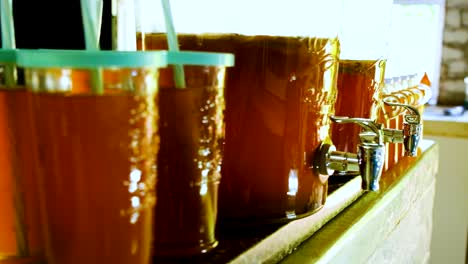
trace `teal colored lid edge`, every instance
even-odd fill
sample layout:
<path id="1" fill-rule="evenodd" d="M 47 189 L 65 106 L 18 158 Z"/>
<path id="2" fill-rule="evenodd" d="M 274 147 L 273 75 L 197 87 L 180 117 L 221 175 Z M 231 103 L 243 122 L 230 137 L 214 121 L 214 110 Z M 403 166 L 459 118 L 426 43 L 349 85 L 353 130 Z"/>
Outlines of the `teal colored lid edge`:
<path id="1" fill-rule="evenodd" d="M 227 67 L 234 66 L 234 55 L 230 53 L 207 52 L 191 51 L 181 51 L 177 52 L 169 51 L 167 55 L 168 60 L 168 64 L 193 65 L 218 66 L 223 66 Z"/>
<path id="2" fill-rule="evenodd" d="M 3 63 L 15 63 L 17 59 L 17 50 L 9 49 L 0 49 L 0 64 Z"/>
<path id="3" fill-rule="evenodd" d="M 28 67 L 51 68 L 61 67 L 78 68 L 105 68 L 118 67 L 127 68 L 152 66 L 161 68 L 167 66 L 167 51 L 96 51 L 78 50 L 53 50 L 39 49 L 37 50 L 18 50 L 17 54 L 17 62 L 20 67 Z"/>

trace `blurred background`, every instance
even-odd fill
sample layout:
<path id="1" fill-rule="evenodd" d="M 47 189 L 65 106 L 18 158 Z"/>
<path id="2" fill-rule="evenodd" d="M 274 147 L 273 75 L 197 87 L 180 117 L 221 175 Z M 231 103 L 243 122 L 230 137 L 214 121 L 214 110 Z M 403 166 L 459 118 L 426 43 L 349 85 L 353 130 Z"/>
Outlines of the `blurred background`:
<path id="1" fill-rule="evenodd" d="M 59 1 L 55 0 L 49 1 L 28 1 L 26 5 L 25 1 L 13 0 L 13 12 L 15 24 L 15 31 L 17 48 L 28 48 L 32 49 L 37 48 L 60 49 L 84 49 L 85 46 L 81 16 L 80 0 L 75 0 Z M 104 0 L 104 8 L 101 38 L 101 49 L 111 49 L 111 0 Z"/>

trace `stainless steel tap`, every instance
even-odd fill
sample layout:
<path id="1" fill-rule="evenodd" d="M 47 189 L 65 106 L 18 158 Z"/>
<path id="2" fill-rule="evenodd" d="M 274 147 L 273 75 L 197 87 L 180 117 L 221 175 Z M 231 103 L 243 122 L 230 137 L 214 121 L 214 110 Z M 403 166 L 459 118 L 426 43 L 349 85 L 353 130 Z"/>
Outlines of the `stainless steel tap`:
<path id="1" fill-rule="evenodd" d="M 405 151 L 406 156 L 417 156 L 417 148 L 421 137 L 422 131 L 421 116 L 418 110 L 414 107 L 409 105 L 392 102 L 388 101 L 384 101 L 385 104 L 391 106 L 403 107 L 411 113 L 409 114 L 405 114 L 404 117 L 403 129 L 401 130 L 385 128 L 382 130 L 384 137 L 384 142 L 397 143 L 403 143 Z"/>
<path id="2" fill-rule="evenodd" d="M 383 169 L 385 158 L 385 145 L 383 140 L 382 125 L 375 122 L 369 119 L 360 118 L 338 117 L 331 117 L 332 121 L 339 123 L 352 123 L 360 125 L 364 130 L 359 134 L 360 142 L 358 146 L 357 154 L 345 152 L 336 151 L 335 146 L 328 144 L 323 144 L 318 151 L 314 162 L 314 166 L 320 174 L 332 175 L 336 171 L 346 172 L 353 171 L 359 171 L 362 178 L 362 189 L 365 190 L 377 191 L 379 188 L 379 182 Z"/>
<path id="3" fill-rule="evenodd" d="M 419 111 L 414 107 L 409 105 L 385 101 L 385 104 L 395 107 L 403 107 L 411 113 L 404 115 L 403 130 L 385 128 L 380 124 L 370 119 L 343 117 L 330 117 L 333 122 L 342 124 L 349 123 L 359 124 L 363 129 L 359 136 L 360 143 L 358 145 L 357 154 L 345 152 L 337 151 L 335 146 L 328 144 L 322 144 L 314 158 L 313 166 L 321 175 L 332 175 L 335 171 L 342 172 L 359 172 L 362 178 L 362 190 L 378 191 L 379 187 L 379 182 L 383 169 L 385 158 L 385 143 L 403 143 L 406 156 L 417 156 L 417 149 L 421 136 L 422 130 L 421 117 Z"/>

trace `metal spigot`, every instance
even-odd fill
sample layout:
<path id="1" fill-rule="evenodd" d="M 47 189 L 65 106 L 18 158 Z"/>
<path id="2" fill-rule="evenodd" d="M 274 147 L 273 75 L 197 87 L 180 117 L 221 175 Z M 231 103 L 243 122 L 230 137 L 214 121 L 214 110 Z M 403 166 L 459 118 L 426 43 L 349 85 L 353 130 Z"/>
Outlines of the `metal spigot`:
<path id="1" fill-rule="evenodd" d="M 383 169 L 385 157 L 385 145 L 383 141 L 382 125 L 375 122 L 369 119 L 360 118 L 338 117 L 331 117 L 331 120 L 337 123 L 352 123 L 360 125 L 364 130 L 359 134 L 360 140 L 358 147 L 357 154 L 337 151 L 335 146 L 328 144 L 323 144 L 319 149 L 314 161 L 314 166 L 320 174 L 332 175 L 336 171 L 344 172 L 359 171 L 362 178 L 362 189 L 365 190 L 377 191 L 379 188 L 379 182 Z"/>
<path id="2" fill-rule="evenodd" d="M 404 116 L 403 130 L 391 129 L 385 128 L 382 130 L 384 142 L 397 143 L 403 143 L 405 151 L 405 156 L 417 156 L 417 151 L 418 145 L 421 137 L 422 131 L 421 116 L 418 110 L 414 107 L 409 105 L 397 103 L 392 102 L 383 100 L 385 104 L 391 106 L 397 106 L 406 108 L 410 113 L 405 115 Z"/>
<path id="3" fill-rule="evenodd" d="M 360 142 L 358 146 L 357 154 L 337 151 L 335 146 L 328 144 L 322 144 L 314 158 L 314 166 L 321 175 L 332 175 L 335 171 L 342 172 L 360 172 L 362 179 L 362 190 L 378 191 L 379 187 L 379 182 L 383 169 L 385 157 L 385 143 L 403 143 L 406 156 L 417 156 L 417 149 L 421 136 L 422 130 L 421 117 L 419 112 L 415 107 L 405 104 L 383 101 L 386 105 L 403 107 L 411 113 L 404 115 L 404 121 L 402 130 L 386 128 L 370 119 L 342 117 L 331 117 L 332 121 L 338 123 L 352 123 L 360 125 L 363 129 L 359 136 Z"/>

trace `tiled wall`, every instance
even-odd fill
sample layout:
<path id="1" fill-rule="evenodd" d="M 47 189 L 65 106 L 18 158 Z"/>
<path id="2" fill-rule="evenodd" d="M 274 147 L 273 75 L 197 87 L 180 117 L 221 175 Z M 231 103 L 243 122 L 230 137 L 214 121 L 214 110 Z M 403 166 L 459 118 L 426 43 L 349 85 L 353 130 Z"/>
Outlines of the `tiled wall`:
<path id="1" fill-rule="evenodd" d="M 464 79 L 468 74 L 468 0 L 446 0 L 446 5 L 445 24 L 443 38 L 442 65 L 441 64 L 440 86 L 438 104 L 445 105 L 456 105 L 463 104 L 465 96 L 465 86 Z"/>

